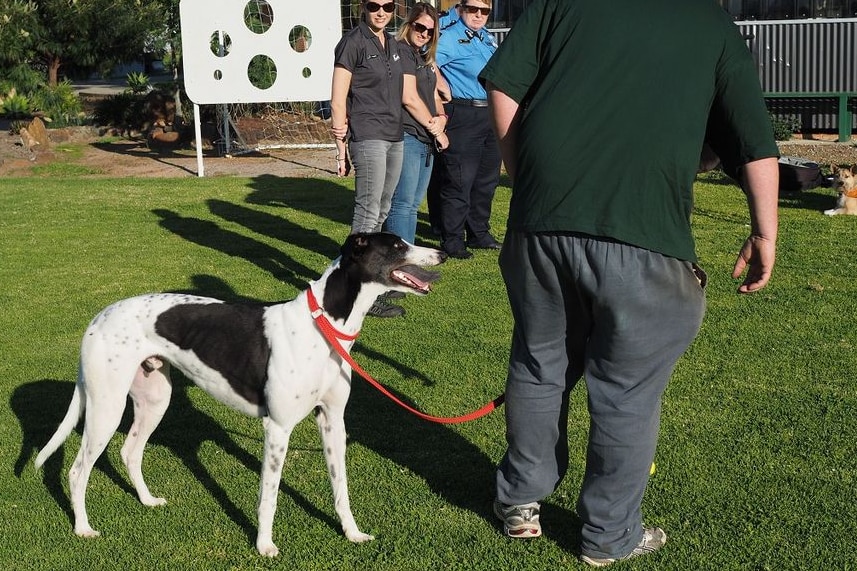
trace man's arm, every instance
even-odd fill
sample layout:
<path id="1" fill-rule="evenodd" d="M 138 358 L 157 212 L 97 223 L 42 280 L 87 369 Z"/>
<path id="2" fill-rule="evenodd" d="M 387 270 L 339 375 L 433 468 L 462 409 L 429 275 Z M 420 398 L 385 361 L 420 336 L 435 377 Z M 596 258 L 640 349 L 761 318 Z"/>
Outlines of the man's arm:
<path id="1" fill-rule="evenodd" d="M 750 293 L 765 287 L 770 279 L 775 262 L 776 246 L 778 227 L 778 197 L 779 173 L 778 160 L 775 156 L 750 162 L 744 165 L 742 187 L 746 195 L 751 219 L 751 234 L 744 243 L 734 267 L 732 277 L 737 280 L 746 269 L 746 277 L 737 292 L 741 293 Z"/>
<path id="2" fill-rule="evenodd" d="M 519 121 L 519 106 L 517 102 L 488 81 L 486 87 L 493 124 L 500 148 L 502 159 L 510 179 L 514 181 L 516 170 L 517 136 L 517 132 Z"/>

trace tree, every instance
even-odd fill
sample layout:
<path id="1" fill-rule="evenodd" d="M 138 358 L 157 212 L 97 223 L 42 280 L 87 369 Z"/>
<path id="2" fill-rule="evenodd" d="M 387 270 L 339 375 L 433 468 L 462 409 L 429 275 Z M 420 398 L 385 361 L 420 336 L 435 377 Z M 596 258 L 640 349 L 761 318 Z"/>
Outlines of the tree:
<path id="1" fill-rule="evenodd" d="M 119 63 L 139 58 L 152 31 L 162 26 L 164 15 L 160 3 L 143 0 L 32 0 L 37 12 L 37 25 L 33 33 L 34 39 L 33 49 L 35 56 L 47 69 L 49 86 L 58 84 L 59 71 L 62 66 L 70 64 L 105 72 Z"/>
<path id="2" fill-rule="evenodd" d="M 8 69 L 20 64 L 27 62 L 31 55 L 35 37 L 34 33 L 38 23 L 38 16 L 35 3 L 28 0 L 0 0 L 0 69 Z"/>

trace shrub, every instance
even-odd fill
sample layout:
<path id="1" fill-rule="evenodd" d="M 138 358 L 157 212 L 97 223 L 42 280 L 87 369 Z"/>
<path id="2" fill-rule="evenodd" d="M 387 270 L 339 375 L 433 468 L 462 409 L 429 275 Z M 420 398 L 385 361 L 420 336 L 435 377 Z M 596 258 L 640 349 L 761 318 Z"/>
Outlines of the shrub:
<path id="1" fill-rule="evenodd" d="M 13 88 L 23 94 L 29 94 L 44 86 L 45 84 L 44 74 L 32 68 L 26 64 L 21 64 L 11 68 L 0 71 L 0 93 L 4 93 L 8 92 Z"/>
<path id="2" fill-rule="evenodd" d="M 9 134 L 18 134 L 22 128 L 29 127 L 30 121 L 28 120 L 15 119 L 9 123 Z"/>
<path id="3" fill-rule="evenodd" d="M 796 116 L 780 116 L 772 114 L 770 116 L 774 136 L 776 141 L 785 141 L 790 140 L 793 134 L 799 132 L 801 128 L 800 119 Z"/>
<path id="4" fill-rule="evenodd" d="M 141 129 L 145 121 L 145 97 L 128 91 L 110 96 L 98 102 L 95 109 L 94 118 L 96 124 L 103 126 L 111 126 L 121 129 Z"/>
<path id="5" fill-rule="evenodd" d="M 131 92 L 138 94 L 147 92 L 150 88 L 149 82 L 149 78 L 144 72 L 134 72 L 127 74 L 126 79 Z"/>
<path id="6" fill-rule="evenodd" d="M 30 100 L 26 96 L 16 93 L 13 88 L 11 92 L 0 100 L 0 114 L 4 115 L 12 119 L 29 116 L 32 111 L 32 106 Z"/>
<path id="7" fill-rule="evenodd" d="M 64 81 L 53 87 L 45 86 L 33 92 L 32 101 L 34 109 L 42 113 L 52 126 L 59 127 L 82 124 L 84 120 L 81 101 L 68 81 Z"/>

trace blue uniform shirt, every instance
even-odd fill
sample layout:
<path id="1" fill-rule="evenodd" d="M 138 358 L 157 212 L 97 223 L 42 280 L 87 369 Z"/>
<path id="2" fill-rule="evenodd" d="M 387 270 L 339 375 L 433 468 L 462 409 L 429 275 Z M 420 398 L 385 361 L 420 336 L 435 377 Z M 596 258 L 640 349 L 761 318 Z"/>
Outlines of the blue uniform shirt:
<path id="1" fill-rule="evenodd" d="M 456 5 L 450 9 L 439 13 L 438 16 L 438 25 L 441 32 L 455 23 L 459 20 L 459 16 Z"/>
<path id="2" fill-rule="evenodd" d="M 466 26 L 462 20 L 459 20 L 442 31 L 438 44 L 436 59 L 437 64 L 450 87 L 453 98 L 470 99 L 487 99 L 487 94 L 477 77 L 498 47 L 493 35 L 485 28 L 475 32 Z"/>

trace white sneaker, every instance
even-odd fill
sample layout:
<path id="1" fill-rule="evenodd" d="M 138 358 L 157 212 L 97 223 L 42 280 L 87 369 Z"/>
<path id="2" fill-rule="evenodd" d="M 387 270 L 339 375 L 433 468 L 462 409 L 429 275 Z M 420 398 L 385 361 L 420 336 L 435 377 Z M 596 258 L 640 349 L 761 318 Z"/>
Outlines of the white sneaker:
<path id="1" fill-rule="evenodd" d="M 540 537 L 542 533 L 539 518 L 540 503 L 536 502 L 520 505 L 508 505 L 502 504 L 499 500 L 495 500 L 493 506 L 493 511 L 497 518 L 503 521 L 505 535 L 512 538 L 524 539 Z"/>
<path id="2" fill-rule="evenodd" d="M 667 542 L 667 537 L 664 531 L 658 527 L 653 527 L 649 528 L 645 528 L 642 540 L 638 544 L 628 555 L 617 558 L 596 558 L 585 555 L 581 555 L 580 560 L 590 566 L 597 567 L 605 567 L 617 561 L 630 559 L 642 555 L 654 552 L 661 548 Z"/>

